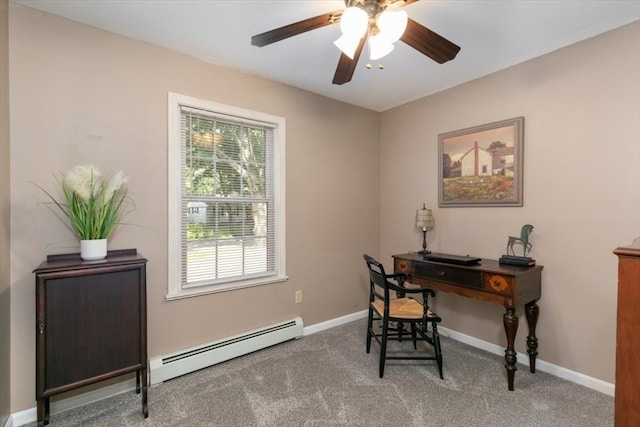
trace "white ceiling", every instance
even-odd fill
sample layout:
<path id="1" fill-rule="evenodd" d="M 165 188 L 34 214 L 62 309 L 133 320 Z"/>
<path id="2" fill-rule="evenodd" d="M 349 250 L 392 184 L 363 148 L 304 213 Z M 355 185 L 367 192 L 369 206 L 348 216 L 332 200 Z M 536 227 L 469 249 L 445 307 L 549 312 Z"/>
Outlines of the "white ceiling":
<path id="1" fill-rule="evenodd" d="M 575 1 L 553 0 L 447 0 L 422 0 L 405 6 L 409 17 L 460 46 L 461 50 L 455 60 L 440 65 L 402 42 L 397 42 L 395 50 L 382 60 L 385 69 L 379 70 L 375 61 L 371 70 L 365 68 L 366 56 L 363 52 L 351 82 L 340 86 L 331 84 L 340 53 L 333 43 L 340 33 L 339 24 L 317 29 L 261 48 L 250 45 L 250 36 L 327 12 L 345 8 L 343 0 L 237 0 L 233 1 L 211 0 L 11 0 L 14 2 L 187 54 L 205 61 L 284 83 L 332 98 L 377 111 L 382 111 L 486 75 L 640 19 L 640 0 L 589 0 Z"/>

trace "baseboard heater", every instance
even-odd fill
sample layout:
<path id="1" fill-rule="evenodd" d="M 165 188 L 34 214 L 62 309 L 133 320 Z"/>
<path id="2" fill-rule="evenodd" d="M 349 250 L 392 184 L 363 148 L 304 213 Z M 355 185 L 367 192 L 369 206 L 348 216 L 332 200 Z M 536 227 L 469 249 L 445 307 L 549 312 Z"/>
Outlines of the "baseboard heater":
<path id="1" fill-rule="evenodd" d="M 150 384 L 154 385 L 240 356 L 290 340 L 300 338 L 303 334 L 303 322 L 300 316 L 292 319 L 251 331 L 178 352 L 156 357 L 150 359 Z"/>

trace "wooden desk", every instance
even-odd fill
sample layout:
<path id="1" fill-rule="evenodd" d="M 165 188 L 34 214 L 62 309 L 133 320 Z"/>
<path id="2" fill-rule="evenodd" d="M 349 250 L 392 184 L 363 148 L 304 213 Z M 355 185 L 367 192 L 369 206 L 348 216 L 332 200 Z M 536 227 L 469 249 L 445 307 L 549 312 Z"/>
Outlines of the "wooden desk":
<path id="1" fill-rule="evenodd" d="M 517 356 L 514 346 L 518 325 L 518 319 L 515 308 L 524 304 L 529 331 L 527 338 L 527 351 L 530 361 L 530 371 L 535 374 L 535 363 L 538 352 L 538 340 L 535 334 L 535 330 L 539 314 L 537 302 L 541 296 L 541 272 L 544 266 L 522 267 L 499 264 L 498 260 L 482 259 L 481 264 L 473 266 L 465 266 L 424 260 L 419 253 L 394 254 L 394 272 L 406 274 L 410 283 L 483 301 L 503 304 L 506 310 L 503 316 L 503 320 L 507 341 L 505 356 L 509 390 L 514 390 L 514 375 L 516 370 Z"/>

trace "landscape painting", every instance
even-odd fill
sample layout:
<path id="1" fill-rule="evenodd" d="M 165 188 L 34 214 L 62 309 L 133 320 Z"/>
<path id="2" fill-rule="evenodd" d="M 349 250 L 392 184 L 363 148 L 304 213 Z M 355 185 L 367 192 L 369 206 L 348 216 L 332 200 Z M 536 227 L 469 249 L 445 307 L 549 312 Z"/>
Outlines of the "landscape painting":
<path id="1" fill-rule="evenodd" d="M 442 134 L 439 135 L 439 207 L 490 206 L 522 206 L 522 180 L 524 117 L 515 118 Z"/>

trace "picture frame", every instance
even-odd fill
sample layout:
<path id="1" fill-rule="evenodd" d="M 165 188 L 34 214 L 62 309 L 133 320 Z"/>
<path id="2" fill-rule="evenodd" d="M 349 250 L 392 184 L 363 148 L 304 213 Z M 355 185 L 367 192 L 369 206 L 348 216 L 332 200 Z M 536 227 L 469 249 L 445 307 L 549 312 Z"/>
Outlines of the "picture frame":
<path id="1" fill-rule="evenodd" d="M 438 136 L 439 150 L 438 185 L 439 207 L 519 207 L 523 206 L 523 156 L 524 134 L 524 116 L 441 134 Z"/>

